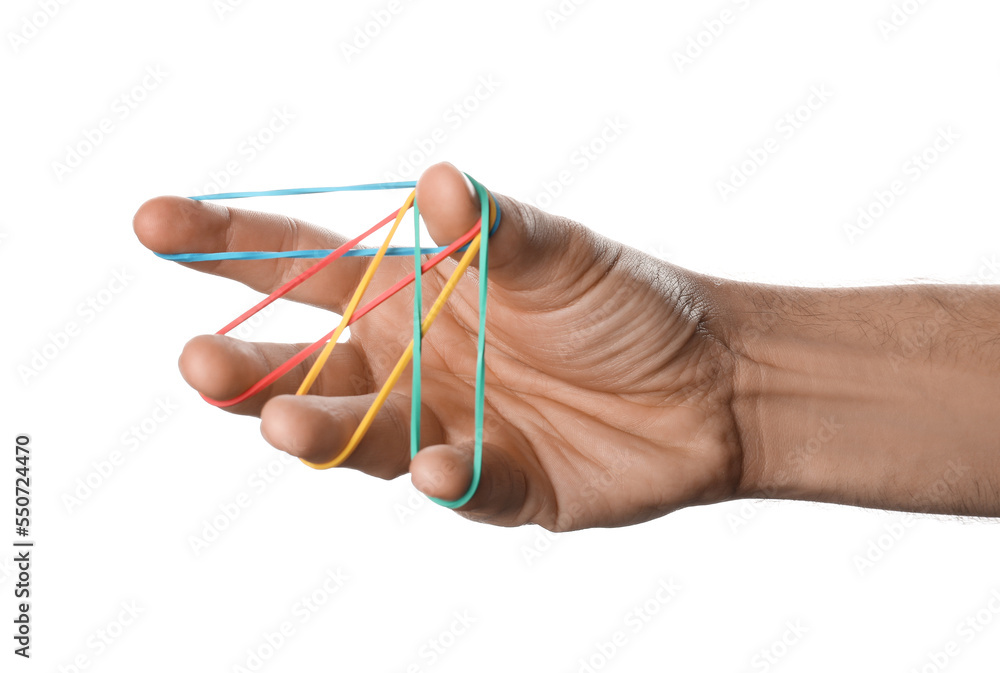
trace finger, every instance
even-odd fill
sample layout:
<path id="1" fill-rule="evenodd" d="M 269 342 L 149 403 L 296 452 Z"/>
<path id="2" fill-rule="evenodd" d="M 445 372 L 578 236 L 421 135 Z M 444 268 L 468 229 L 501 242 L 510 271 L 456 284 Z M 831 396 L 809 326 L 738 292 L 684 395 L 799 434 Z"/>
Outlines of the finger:
<path id="1" fill-rule="evenodd" d="M 261 432 L 265 439 L 276 448 L 312 463 L 321 464 L 331 461 L 342 452 L 375 398 L 375 393 L 350 397 L 332 397 L 283 395 L 273 398 L 265 405 L 261 415 Z M 342 465 L 385 479 L 390 479 L 406 473 L 409 460 L 410 399 L 398 394 L 391 394 L 379 411 L 358 447 Z M 441 441 L 440 425 L 432 413 L 425 407 L 422 414 L 421 441 L 431 443 Z"/>
<path id="2" fill-rule="evenodd" d="M 495 445 L 486 443 L 483 447 L 480 481 L 472 498 L 457 510 L 472 519 L 503 526 L 523 525 L 531 520 L 531 512 L 538 507 L 529 505 L 537 498 L 529 494 L 529 474 L 534 470 L 524 462 Z M 473 471 L 473 450 L 471 446 L 460 447 L 452 445 L 440 444 L 421 449 L 412 461 L 409 468 L 413 485 L 425 495 L 451 501 L 457 500 L 466 493 L 472 481 Z"/>
<path id="3" fill-rule="evenodd" d="M 575 283 L 586 270 L 592 269 L 603 260 L 606 264 L 611 243 L 578 224 L 556 217 L 507 197 L 493 193 L 501 211 L 501 221 L 489 244 L 489 279 L 507 289 L 524 292 L 541 289 L 551 297 Z M 480 206 L 477 194 L 468 179 L 449 162 L 436 164 L 426 169 L 419 179 L 416 190 L 420 211 L 430 234 L 439 245 L 451 243 L 469 230 L 480 217 Z"/>
<path id="4" fill-rule="evenodd" d="M 335 249 L 349 239 L 341 235 L 289 217 L 227 207 L 214 203 L 164 195 L 145 202 L 134 215 L 133 226 L 136 235 L 147 248 L 162 254 L 246 251 L 277 251 L 311 249 Z M 340 312 L 356 288 L 367 265 L 366 258 L 351 257 L 338 259 L 286 295 L 290 299 Z M 315 264 L 316 259 L 274 259 L 249 261 L 243 260 L 210 261 L 184 264 L 200 271 L 233 279 L 268 294 Z"/>
<path id="5" fill-rule="evenodd" d="M 306 345 L 246 342 L 226 336 L 214 335 L 201 335 L 190 340 L 185 346 L 179 359 L 179 366 L 183 377 L 195 390 L 214 400 L 227 400 L 237 396 L 302 349 Z M 314 394 L 339 396 L 366 394 L 373 390 L 374 384 L 358 348 L 350 342 L 338 343 L 312 389 Z M 269 387 L 244 401 L 223 409 L 237 414 L 259 416 L 267 400 L 280 395 L 294 393 L 318 354 L 314 353 Z"/>

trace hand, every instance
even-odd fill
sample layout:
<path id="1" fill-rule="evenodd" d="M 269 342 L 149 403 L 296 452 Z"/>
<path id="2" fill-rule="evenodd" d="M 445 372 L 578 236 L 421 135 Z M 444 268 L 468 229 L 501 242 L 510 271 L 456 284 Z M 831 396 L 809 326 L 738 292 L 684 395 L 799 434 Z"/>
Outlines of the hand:
<path id="1" fill-rule="evenodd" d="M 508 526 L 536 523 L 555 531 L 647 521 L 683 506 L 719 501 L 736 495 L 741 480 L 743 456 L 731 406 L 734 366 L 732 353 L 704 328 L 709 308 L 699 277 L 603 237 L 577 224 L 496 194 L 504 216 L 491 241 L 486 346 L 486 414 L 481 482 L 474 497 L 459 511 L 470 519 Z M 477 272 L 471 268 L 423 341 L 421 452 L 409 462 L 409 372 L 400 382 L 346 466 L 389 480 L 409 471 L 415 487 L 427 495 L 453 500 L 467 491 L 472 471 L 473 399 L 478 317 Z M 412 293 L 404 291 L 352 326 L 349 342 L 339 344 L 308 396 L 292 395 L 313 361 L 312 357 L 262 393 L 228 410 L 261 417 L 262 436 L 276 448 L 312 462 L 327 462 L 341 451 L 412 335 Z M 134 218 L 134 231 L 145 246 L 160 253 L 337 248 L 347 237 L 295 220 L 176 197 L 159 197 L 144 203 Z M 206 335 L 190 340 L 180 357 L 181 374 L 193 388 L 214 399 L 233 398 L 303 346 L 245 342 L 225 336 Z M 430 167 L 419 180 L 417 198 L 429 233 L 440 246 L 451 242 L 471 228 L 480 214 L 476 195 L 459 170 L 447 163 Z M 366 268 L 368 258 L 343 258 L 291 292 L 287 298 L 336 312 L 342 311 Z M 309 260 L 203 262 L 186 265 L 270 292 L 314 263 Z M 366 296 L 371 297 L 413 269 L 412 258 L 385 258 Z M 424 275 L 424 302 L 431 302 L 456 264 L 449 259 Z"/>

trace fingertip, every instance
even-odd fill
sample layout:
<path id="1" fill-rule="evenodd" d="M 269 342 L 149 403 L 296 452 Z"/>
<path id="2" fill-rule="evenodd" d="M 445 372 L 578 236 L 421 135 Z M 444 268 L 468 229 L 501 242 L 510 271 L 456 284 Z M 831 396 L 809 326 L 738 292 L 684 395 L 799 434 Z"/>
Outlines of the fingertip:
<path id="1" fill-rule="evenodd" d="M 439 245 L 447 245 L 463 235 L 476 223 L 480 213 L 479 201 L 475 190 L 468 178 L 451 163 L 442 162 L 432 166 L 425 170 L 418 181 L 416 189 L 416 198 L 422 216 L 427 225 L 429 233 Z"/>
<path id="2" fill-rule="evenodd" d="M 238 351 L 242 342 L 232 338 L 215 334 L 196 336 L 186 343 L 178 359 L 178 366 L 185 381 L 196 390 L 212 399 L 226 399 L 241 392 L 248 377 L 253 374 L 246 366 L 246 361 Z"/>
<path id="3" fill-rule="evenodd" d="M 176 219 L 180 197 L 170 196 L 159 196 L 144 202 L 136 212 L 133 218 L 133 229 L 142 244 L 148 248 L 157 252 L 163 252 L 170 247 L 174 237 L 171 235 L 170 222 Z"/>
<path id="4" fill-rule="evenodd" d="M 191 246 L 218 232 L 220 225 L 224 228 L 226 209 L 218 205 L 177 196 L 159 196 L 144 202 L 136 212 L 133 218 L 133 229 L 137 237 L 144 246 L 153 251 L 162 254 L 173 254 L 183 252 L 192 252 Z"/>
<path id="5" fill-rule="evenodd" d="M 557 225 L 544 211 L 489 190 L 498 210 L 499 225 L 490 235 L 489 254 L 490 278 L 510 290 L 534 289 L 543 285 L 563 258 L 570 259 L 566 252 L 567 248 L 590 245 L 583 235 L 583 226 L 570 227 L 568 221 Z M 481 213 L 478 195 L 468 178 L 450 163 L 442 162 L 430 167 L 422 174 L 417 186 L 417 199 L 421 214 L 431 235 L 439 245 L 447 245 L 468 232 L 478 220 Z M 462 253 L 454 253 L 453 258 L 457 259 Z M 487 223 L 489 231 L 493 223 Z"/>
<path id="6" fill-rule="evenodd" d="M 199 335 L 186 342 L 178 359 L 178 367 L 183 378 L 191 387 L 205 394 L 212 396 L 205 388 L 210 385 L 214 377 L 212 372 L 216 367 L 218 357 L 215 339 L 216 335 Z"/>
<path id="7" fill-rule="evenodd" d="M 326 454 L 331 446 L 339 446 L 337 423 L 328 412 L 317 407 L 316 399 L 312 396 L 300 396 L 287 394 L 275 396 L 265 404 L 260 415 L 261 421 L 260 431 L 264 439 L 275 448 L 306 461 L 320 463 L 330 459 Z"/>
<path id="8" fill-rule="evenodd" d="M 456 500 L 467 492 L 472 479 L 472 457 L 468 452 L 451 445 L 434 445 L 420 450 L 410 463 L 411 481 L 416 489 L 428 496 L 446 500 Z"/>
<path id="9" fill-rule="evenodd" d="M 269 400 L 264 406 L 261 413 L 261 434 L 266 441 L 276 448 L 299 457 L 306 457 L 304 448 L 311 445 L 303 436 L 303 429 L 311 426 L 305 422 L 305 410 L 299 400 L 293 395 L 279 395 Z"/>
<path id="10" fill-rule="evenodd" d="M 270 444 L 276 448 L 283 450 L 287 440 L 288 429 L 292 423 L 292 417 L 296 412 L 287 398 L 292 396 L 280 395 L 272 398 L 265 403 L 262 409 L 260 417 L 261 421 L 260 430 L 262 437 Z"/>

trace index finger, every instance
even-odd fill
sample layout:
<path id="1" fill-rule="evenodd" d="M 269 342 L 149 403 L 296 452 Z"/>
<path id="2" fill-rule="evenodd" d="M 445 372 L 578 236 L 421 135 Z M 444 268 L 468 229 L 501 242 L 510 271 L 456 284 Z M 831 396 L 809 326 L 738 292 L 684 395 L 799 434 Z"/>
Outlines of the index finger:
<path id="1" fill-rule="evenodd" d="M 133 227 L 138 239 L 149 249 L 162 254 L 319 249 L 335 249 L 349 240 L 345 236 L 291 217 L 248 210 L 174 196 L 161 196 L 145 202 L 134 215 Z M 261 292 L 268 294 L 315 264 L 315 259 L 268 259 L 249 262 L 245 260 L 208 261 L 182 264 L 203 272 L 233 279 Z M 353 257 L 341 259 L 316 273 L 312 280 L 295 288 L 287 295 L 289 299 L 341 312 L 368 265 L 367 258 Z"/>

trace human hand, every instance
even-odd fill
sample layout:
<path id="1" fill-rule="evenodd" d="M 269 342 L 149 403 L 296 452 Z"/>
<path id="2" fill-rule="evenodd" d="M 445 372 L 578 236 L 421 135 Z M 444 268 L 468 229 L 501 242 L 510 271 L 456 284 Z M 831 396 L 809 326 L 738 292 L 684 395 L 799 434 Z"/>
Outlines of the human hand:
<path id="1" fill-rule="evenodd" d="M 708 309 L 697 276 L 601 236 L 580 225 L 497 195 L 504 217 L 491 240 L 486 350 L 487 383 L 482 478 L 475 496 L 459 511 L 471 519 L 509 526 L 533 522 L 552 530 L 625 525 L 650 519 L 687 505 L 714 502 L 735 495 L 741 478 L 742 454 L 731 409 L 733 356 L 702 327 Z M 410 472 L 414 486 L 429 496 L 454 500 L 467 490 L 472 476 L 473 395 L 478 315 L 476 272 L 470 269 L 423 341 L 421 451 L 409 462 L 409 373 L 395 389 L 358 448 L 343 465 L 386 479 Z M 342 450 L 412 334 L 412 291 L 396 296 L 352 326 L 349 342 L 339 344 L 308 396 L 293 395 L 315 355 L 265 391 L 228 410 L 260 417 L 263 437 L 275 447 L 313 463 L 327 462 Z M 134 230 L 144 245 L 159 253 L 336 248 L 345 236 L 291 219 L 175 197 L 161 197 L 146 202 L 135 215 Z M 188 383 L 205 395 L 219 400 L 236 396 L 304 345 L 244 342 L 227 336 L 205 335 L 190 340 L 180 356 L 180 370 Z M 463 175 L 448 163 L 429 168 L 418 182 L 417 197 L 429 233 L 442 246 L 464 234 L 479 218 L 478 199 Z M 366 258 L 342 258 L 290 293 L 287 298 L 337 312 L 342 311 L 369 262 Z M 303 271 L 312 260 L 199 262 L 188 266 L 269 292 Z M 370 297 L 412 270 L 411 258 L 386 257 L 374 277 Z M 425 297 L 435 296 L 456 263 L 449 259 L 424 275 Z"/>

